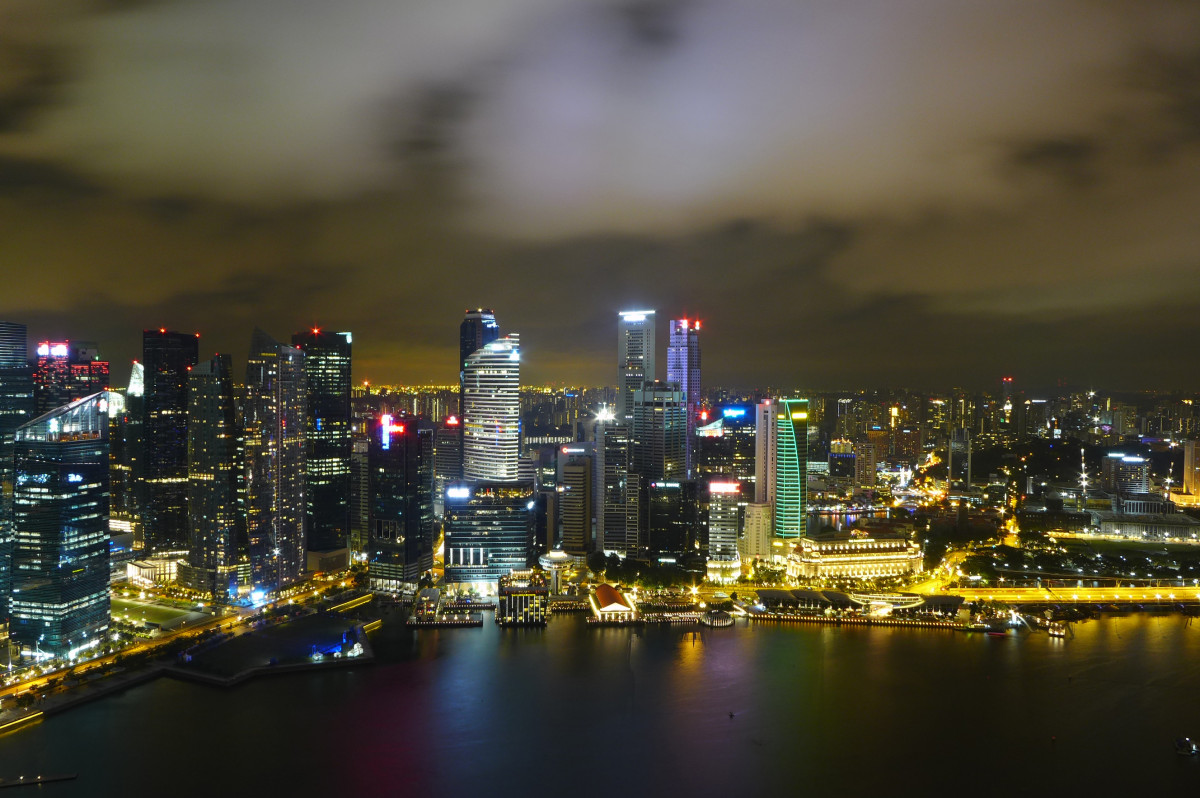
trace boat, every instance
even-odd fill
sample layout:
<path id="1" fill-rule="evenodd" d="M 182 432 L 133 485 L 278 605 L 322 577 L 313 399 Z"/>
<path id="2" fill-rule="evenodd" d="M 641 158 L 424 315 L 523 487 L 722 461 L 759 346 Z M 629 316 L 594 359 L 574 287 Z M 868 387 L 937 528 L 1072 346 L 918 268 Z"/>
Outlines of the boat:
<path id="1" fill-rule="evenodd" d="M 1007 637 L 1008 633 L 1006 631 L 988 630 L 986 635 L 993 637 Z"/>
<path id="2" fill-rule="evenodd" d="M 1065 625 L 1057 622 L 1054 622 L 1049 625 L 1047 630 L 1050 637 L 1059 638 L 1065 638 L 1067 635 L 1067 631 Z"/>
<path id="3" fill-rule="evenodd" d="M 1176 753 L 1183 756 L 1194 756 L 1200 753 L 1200 746 L 1188 737 L 1179 738 L 1175 741 Z"/>

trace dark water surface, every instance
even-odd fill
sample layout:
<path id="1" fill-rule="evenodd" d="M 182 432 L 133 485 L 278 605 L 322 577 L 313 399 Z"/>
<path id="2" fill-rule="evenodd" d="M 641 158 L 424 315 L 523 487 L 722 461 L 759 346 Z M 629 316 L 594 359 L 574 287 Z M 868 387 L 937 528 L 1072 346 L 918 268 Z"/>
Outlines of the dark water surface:
<path id="1" fill-rule="evenodd" d="M 557 616 L 545 630 L 464 629 L 411 631 L 385 628 L 373 639 L 382 662 L 372 666 L 261 679 L 227 691 L 163 679 L 0 738 L 0 779 L 30 773 L 79 773 L 78 781 L 15 792 L 45 795 L 285 795 L 596 796 L 1049 794 L 1068 795 L 1196 795 L 1200 787 L 1200 761 L 1175 755 L 1173 739 L 1184 734 L 1200 738 L 1200 625 L 1178 616 L 1133 615 L 1076 625 L 1076 638 L 1061 642 L 1042 635 L 1003 639 L 933 630 L 744 626 L 698 632 L 673 628 L 591 629 L 580 616 Z"/>

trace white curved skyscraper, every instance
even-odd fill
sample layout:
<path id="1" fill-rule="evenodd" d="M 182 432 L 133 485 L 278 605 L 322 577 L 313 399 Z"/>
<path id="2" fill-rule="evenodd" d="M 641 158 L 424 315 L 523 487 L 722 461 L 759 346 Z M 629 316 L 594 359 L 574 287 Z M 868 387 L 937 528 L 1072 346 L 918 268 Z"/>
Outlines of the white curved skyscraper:
<path id="1" fill-rule="evenodd" d="M 520 456 L 520 357 L 519 334 L 513 333 L 488 343 L 468 356 L 463 367 L 463 478 L 470 481 L 517 482 Z"/>

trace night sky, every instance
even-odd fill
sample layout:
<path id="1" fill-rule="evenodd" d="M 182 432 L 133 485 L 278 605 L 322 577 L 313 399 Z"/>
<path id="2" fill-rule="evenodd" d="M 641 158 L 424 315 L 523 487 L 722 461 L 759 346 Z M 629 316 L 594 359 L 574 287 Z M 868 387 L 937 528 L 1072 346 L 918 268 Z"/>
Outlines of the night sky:
<path id="1" fill-rule="evenodd" d="M 313 324 L 355 332 L 356 379 L 454 382 L 458 324 L 465 306 L 495 307 L 503 331 L 522 333 L 525 382 L 614 383 L 617 310 L 657 307 L 661 335 L 673 315 L 703 318 L 705 383 L 810 387 L 997 385 L 1002 373 L 1037 391 L 1063 380 L 1080 387 L 1200 387 L 1200 3 L 1162 0 L 940 1 L 679 0 L 607 2 L 587 0 L 76 0 L 0 0 L 0 319 L 28 322 L 33 336 L 98 340 L 121 384 L 146 326 L 202 332 L 202 357 L 226 350 L 242 363 L 256 323 L 280 339 Z"/>

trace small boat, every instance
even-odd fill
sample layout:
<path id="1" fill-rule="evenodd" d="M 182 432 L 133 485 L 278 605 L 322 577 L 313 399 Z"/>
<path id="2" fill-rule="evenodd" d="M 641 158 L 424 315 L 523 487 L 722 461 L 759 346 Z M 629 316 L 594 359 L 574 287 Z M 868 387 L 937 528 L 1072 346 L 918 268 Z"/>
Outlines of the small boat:
<path id="1" fill-rule="evenodd" d="M 1049 625 L 1048 630 L 1049 637 L 1061 638 L 1065 638 L 1067 635 L 1066 627 L 1060 623 L 1054 622 Z"/>
<path id="2" fill-rule="evenodd" d="M 1008 633 L 1005 631 L 989 630 L 986 634 L 992 637 L 1007 637 Z"/>
<path id="3" fill-rule="evenodd" d="M 1194 756 L 1200 753 L 1200 746 L 1188 737 L 1179 738 L 1175 741 L 1176 753 L 1183 756 Z"/>

